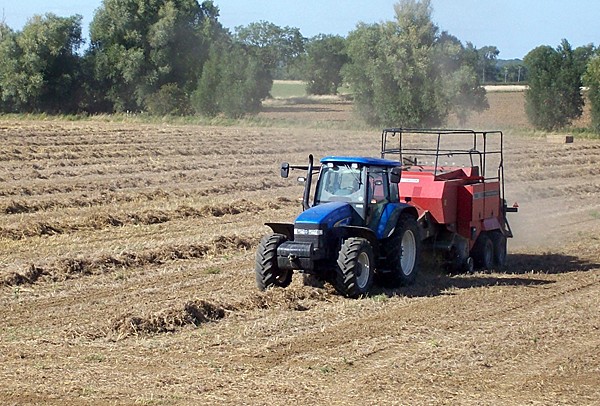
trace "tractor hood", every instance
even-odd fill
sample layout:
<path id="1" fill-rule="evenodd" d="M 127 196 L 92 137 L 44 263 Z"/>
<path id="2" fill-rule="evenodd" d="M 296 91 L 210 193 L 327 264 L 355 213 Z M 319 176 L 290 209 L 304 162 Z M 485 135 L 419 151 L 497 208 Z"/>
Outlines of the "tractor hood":
<path id="1" fill-rule="evenodd" d="M 345 202 L 330 202 L 317 205 L 302 212 L 297 218 L 295 222 L 296 226 L 312 228 L 329 229 L 337 226 L 350 224 L 351 222 L 354 210 L 350 204 Z"/>

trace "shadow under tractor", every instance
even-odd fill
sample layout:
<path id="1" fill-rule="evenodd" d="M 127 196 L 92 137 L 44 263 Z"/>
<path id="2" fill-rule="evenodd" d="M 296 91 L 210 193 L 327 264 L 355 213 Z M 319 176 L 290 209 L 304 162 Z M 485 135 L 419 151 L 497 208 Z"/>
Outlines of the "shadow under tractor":
<path id="1" fill-rule="evenodd" d="M 413 283 L 424 255 L 431 254 L 450 272 L 471 272 L 475 269 L 502 268 L 507 262 L 507 239 L 513 236 L 506 216 L 506 212 L 516 212 L 517 208 L 507 206 L 504 194 L 503 134 L 500 130 L 483 132 L 468 130 L 390 128 L 382 131 L 381 138 L 381 157 L 329 156 L 321 159 L 319 167 L 314 165 L 313 155 L 309 156 L 308 165 L 281 164 L 281 176 L 287 178 L 291 170 L 306 170 L 306 175 L 297 179 L 304 184 L 303 210 L 293 223 L 266 223 L 273 232 L 262 238 L 256 253 L 256 281 L 259 289 L 289 286 L 294 272 L 303 273 L 306 283 L 330 282 L 341 294 L 355 298 L 367 294 L 375 281 L 385 287 L 392 288 Z M 311 185 L 317 175 L 316 186 Z"/>

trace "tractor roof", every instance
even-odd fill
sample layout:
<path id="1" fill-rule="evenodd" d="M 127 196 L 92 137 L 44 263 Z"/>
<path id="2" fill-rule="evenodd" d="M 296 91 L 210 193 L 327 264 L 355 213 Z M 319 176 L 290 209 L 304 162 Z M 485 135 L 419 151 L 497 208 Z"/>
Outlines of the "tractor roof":
<path id="1" fill-rule="evenodd" d="M 369 166 L 396 167 L 401 166 L 400 161 L 378 158 L 365 157 L 349 156 L 326 156 L 328 157 L 322 158 L 320 162 L 326 164 L 326 163 L 351 164 L 355 163 L 357 164 Z"/>

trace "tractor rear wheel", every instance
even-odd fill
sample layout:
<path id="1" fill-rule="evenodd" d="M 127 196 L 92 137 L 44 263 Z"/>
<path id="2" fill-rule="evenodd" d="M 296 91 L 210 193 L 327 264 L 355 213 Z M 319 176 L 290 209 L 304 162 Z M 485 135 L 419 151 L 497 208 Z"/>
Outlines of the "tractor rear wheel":
<path id="1" fill-rule="evenodd" d="M 402 214 L 397 225 L 396 230 L 390 241 L 386 244 L 388 261 L 388 265 L 392 271 L 383 273 L 378 274 L 380 283 L 386 287 L 392 288 L 413 283 L 418 272 L 420 256 L 420 243 L 418 227 L 416 219 L 412 216 L 408 214 Z"/>
<path id="2" fill-rule="evenodd" d="M 256 265 L 255 270 L 257 286 L 261 291 L 273 286 L 282 287 L 286 287 L 291 283 L 293 270 L 280 270 L 277 263 L 277 248 L 288 239 L 283 234 L 273 234 L 263 237 L 259 244 L 256 255 Z"/>
<path id="3" fill-rule="evenodd" d="M 337 266 L 334 286 L 339 292 L 349 297 L 356 298 L 367 293 L 372 286 L 375 266 L 373 250 L 367 239 L 353 237 L 344 241 L 337 260 Z"/>
<path id="4" fill-rule="evenodd" d="M 494 245 L 492 241 L 489 236 L 489 232 L 481 232 L 477 239 L 472 251 L 472 256 L 474 260 L 475 264 L 475 268 L 480 270 L 485 269 L 489 270 L 493 268 L 494 264 Z"/>
<path id="5" fill-rule="evenodd" d="M 493 244 L 493 249 L 494 253 L 493 258 L 493 264 L 495 268 L 501 269 L 505 267 L 507 262 L 507 239 L 505 235 L 499 230 L 495 230 L 490 233 L 490 238 Z"/>

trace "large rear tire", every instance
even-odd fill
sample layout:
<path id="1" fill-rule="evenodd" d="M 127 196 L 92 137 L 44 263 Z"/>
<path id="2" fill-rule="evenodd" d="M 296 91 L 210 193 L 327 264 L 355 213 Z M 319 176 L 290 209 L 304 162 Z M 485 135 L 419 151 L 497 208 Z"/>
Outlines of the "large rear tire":
<path id="1" fill-rule="evenodd" d="M 372 286 L 375 266 L 373 250 L 367 239 L 354 237 L 345 240 L 339 253 L 334 286 L 339 292 L 351 298 L 356 298 L 366 294 Z"/>
<path id="2" fill-rule="evenodd" d="M 262 291 L 273 286 L 280 287 L 286 287 L 291 283 L 293 270 L 280 270 L 277 263 L 277 248 L 288 239 L 283 234 L 271 234 L 262 238 L 257 249 L 256 258 L 256 265 L 255 270 L 257 287 Z"/>
<path id="3" fill-rule="evenodd" d="M 489 232 L 481 232 L 472 250 L 472 256 L 474 260 L 475 269 L 480 270 L 491 270 L 494 266 L 494 245 L 492 241 L 489 236 Z"/>
<path id="4" fill-rule="evenodd" d="M 412 216 L 408 214 L 402 214 L 400 218 L 393 236 L 386 245 L 386 250 L 390 272 L 383 272 L 379 274 L 379 280 L 382 285 L 386 287 L 393 288 L 403 285 L 405 286 L 413 283 L 418 273 L 421 252 L 420 247 L 420 241 L 418 227 L 416 219 Z"/>

